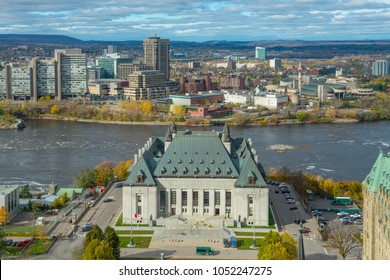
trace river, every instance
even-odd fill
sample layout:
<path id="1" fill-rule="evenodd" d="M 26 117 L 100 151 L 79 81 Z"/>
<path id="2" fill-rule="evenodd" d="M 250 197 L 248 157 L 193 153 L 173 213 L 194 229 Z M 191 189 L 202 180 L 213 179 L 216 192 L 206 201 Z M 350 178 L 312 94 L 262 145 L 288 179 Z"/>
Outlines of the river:
<path id="1" fill-rule="evenodd" d="M 90 123 L 47 120 L 32 120 L 25 123 L 27 127 L 23 130 L 0 130 L 0 184 L 20 184 L 29 183 L 35 185 L 46 185 L 52 182 L 57 183 L 63 187 L 72 186 L 74 176 L 83 168 L 91 168 L 104 160 L 119 161 L 133 159 L 133 155 L 152 136 L 165 136 L 167 126 L 157 125 L 135 125 Z M 324 177 L 336 180 L 351 180 L 362 181 L 370 170 L 378 155 L 380 149 L 390 153 L 390 121 L 372 122 L 337 124 L 295 125 L 231 127 L 231 136 L 251 138 L 260 160 L 266 170 L 272 166 L 280 167 L 284 166 L 294 170 L 306 170 Z M 223 126 L 209 127 L 197 127 L 185 128 L 179 126 L 179 129 L 204 130 L 211 130 L 222 131 Z M 283 151 L 274 149 L 280 147 L 274 145 L 287 145 Z"/>

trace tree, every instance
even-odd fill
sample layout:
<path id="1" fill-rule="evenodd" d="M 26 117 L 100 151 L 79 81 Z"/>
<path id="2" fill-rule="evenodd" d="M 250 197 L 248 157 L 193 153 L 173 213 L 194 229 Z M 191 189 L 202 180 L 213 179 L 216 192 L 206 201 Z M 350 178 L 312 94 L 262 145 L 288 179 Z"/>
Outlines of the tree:
<path id="1" fill-rule="evenodd" d="M 88 188 L 97 184 L 95 183 L 96 177 L 96 171 L 93 169 L 89 169 L 85 168 L 81 170 L 80 170 L 78 174 L 75 177 L 75 183 L 76 187 L 81 188 Z"/>
<path id="2" fill-rule="evenodd" d="M 85 250 L 84 254 L 83 255 L 83 260 L 113 260 L 115 259 L 113 255 L 112 249 L 109 244 L 106 240 L 101 240 L 93 239 L 89 244 Z"/>
<path id="3" fill-rule="evenodd" d="M 297 120 L 300 122 L 305 122 L 307 120 L 308 116 L 307 112 L 298 112 L 296 115 Z"/>
<path id="4" fill-rule="evenodd" d="M 104 236 L 102 231 L 99 226 L 95 225 L 94 225 L 90 231 L 86 234 L 84 242 L 84 247 L 85 251 L 86 249 L 90 243 L 94 240 L 98 240 L 99 241 L 103 240 Z"/>
<path id="5" fill-rule="evenodd" d="M 350 252 L 355 248 L 359 247 L 361 245 L 356 237 L 359 233 L 355 226 L 345 225 L 333 223 L 330 227 L 330 231 L 328 234 L 328 242 L 327 240 L 328 245 L 334 248 L 338 249 L 340 256 L 345 260 Z"/>
<path id="6" fill-rule="evenodd" d="M 60 107 L 56 104 L 52 106 L 50 112 L 52 115 L 56 115 L 60 113 Z"/>
<path id="7" fill-rule="evenodd" d="M 112 252 L 115 259 L 120 259 L 120 241 L 118 236 L 115 231 L 112 227 L 108 226 L 105 230 L 104 233 L 104 240 L 106 240 L 112 249 Z"/>
<path id="8" fill-rule="evenodd" d="M 22 186 L 21 190 L 19 194 L 19 198 L 27 199 L 32 197 L 32 194 L 30 192 L 30 187 L 27 183 L 27 185 Z"/>
<path id="9" fill-rule="evenodd" d="M 114 167 L 114 163 L 111 161 L 103 161 L 103 162 L 95 166 L 95 168 L 96 176 L 95 181 L 97 185 L 107 185 L 109 182 L 110 178 L 113 178 L 114 173 L 113 169 Z"/>
<path id="10" fill-rule="evenodd" d="M 292 237 L 292 236 L 285 232 L 282 236 L 276 232 L 270 231 L 261 242 L 259 247 L 258 258 L 260 260 L 293 260 L 297 258 L 297 246 L 296 242 Z"/>
<path id="11" fill-rule="evenodd" d="M 4 226 L 5 225 L 9 218 L 9 215 L 5 207 L 6 206 L 2 206 L 0 209 L 0 224 L 1 222 Z"/>
<path id="12" fill-rule="evenodd" d="M 133 162 L 132 160 L 127 160 L 129 161 L 122 161 L 117 164 L 114 168 L 113 170 L 115 175 L 116 175 L 118 180 L 121 181 L 126 180 L 129 175 L 128 169 L 129 169 Z"/>

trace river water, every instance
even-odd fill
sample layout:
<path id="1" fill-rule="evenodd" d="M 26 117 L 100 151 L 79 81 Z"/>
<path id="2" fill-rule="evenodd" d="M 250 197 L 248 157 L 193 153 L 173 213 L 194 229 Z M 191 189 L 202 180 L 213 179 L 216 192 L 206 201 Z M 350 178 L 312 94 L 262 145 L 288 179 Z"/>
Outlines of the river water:
<path id="1" fill-rule="evenodd" d="M 26 122 L 27 127 L 22 131 L 10 130 L 0 130 L 0 184 L 20 184 L 27 183 L 38 185 L 46 185 L 54 182 L 63 187 L 72 186 L 74 177 L 81 168 L 92 168 L 97 164 L 105 160 L 119 161 L 133 159 L 133 154 L 144 145 L 149 138 L 155 136 L 165 136 L 167 126 L 159 125 L 134 125 L 89 123 L 48 120 L 32 120 Z M 353 180 L 362 181 L 370 170 L 378 155 L 380 149 L 390 153 L 390 121 L 378 122 L 351 123 L 341 124 L 295 125 L 236 127 L 231 127 L 231 136 L 251 138 L 260 160 L 266 170 L 272 166 L 279 167 L 284 166 L 294 170 L 306 170 L 324 177 L 336 180 Z M 211 130 L 222 131 L 223 126 L 185 128 L 179 126 L 179 129 L 204 130 Z M 288 145 L 293 149 L 282 151 L 273 149 L 274 145 Z"/>

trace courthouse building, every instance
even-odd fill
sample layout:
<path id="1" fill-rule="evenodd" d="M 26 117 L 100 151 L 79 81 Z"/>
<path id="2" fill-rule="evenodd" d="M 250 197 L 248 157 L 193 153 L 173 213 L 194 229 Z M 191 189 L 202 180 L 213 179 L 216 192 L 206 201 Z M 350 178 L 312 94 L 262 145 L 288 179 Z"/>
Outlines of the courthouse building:
<path id="1" fill-rule="evenodd" d="M 205 131 L 178 131 L 174 124 L 168 129 L 165 137 L 150 138 L 145 145 L 134 157 L 134 162 L 130 169 L 130 174 L 123 187 L 123 223 L 128 224 L 136 222 L 134 217 L 138 218 L 138 222 L 146 223 L 155 222 L 169 217 L 187 220 L 200 220 L 221 219 L 225 220 L 226 224 L 268 226 L 268 187 L 264 180 L 264 170 L 259 161 L 250 139 L 238 138 L 231 137 L 229 128 L 226 123 L 223 132 Z"/>
<path id="2" fill-rule="evenodd" d="M 386 154 L 381 151 L 369 174 L 363 182 L 363 193 L 364 197 L 363 214 L 364 219 L 363 226 L 363 260 L 390 260 L 390 154 Z"/>

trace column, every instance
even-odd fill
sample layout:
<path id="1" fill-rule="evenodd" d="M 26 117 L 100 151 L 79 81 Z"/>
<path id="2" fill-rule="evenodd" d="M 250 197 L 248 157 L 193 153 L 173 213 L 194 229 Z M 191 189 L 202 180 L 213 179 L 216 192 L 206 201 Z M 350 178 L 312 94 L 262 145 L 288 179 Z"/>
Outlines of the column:
<path id="1" fill-rule="evenodd" d="M 204 192 L 203 194 L 204 190 L 203 189 L 199 189 L 198 194 L 198 209 L 199 215 L 203 216 L 204 214 Z"/>
<path id="2" fill-rule="evenodd" d="M 177 189 L 176 192 L 176 213 L 177 215 L 181 215 L 182 213 L 182 191 L 181 189 Z"/>
<path id="3" fill-rule="evenodd" d="M 215 190 L 213 189 L 212 188 L 209 192 L 209 214 L 210 216 L 214 216 L 215 214 Z"/>
<path id="4" fill-rule="evenodd" d="M 193 214 L 193 191 L 192 189 L 188 189 L 187 192 L 187 215 L 188 215 L 192 216 Z"/>
<path id="5" fill-rule="evenodd" d="M 171 214 L 171 189 L 168 189 L 166 192 L 166 217 L 170 216 Z"/>
<path id="6" fill-rule="evenodd" d="M 225 215 L 223 216 L 227 217 L 226 212 L 226 190 L 221 190 L 220 193 L 220 215 Z"/>

